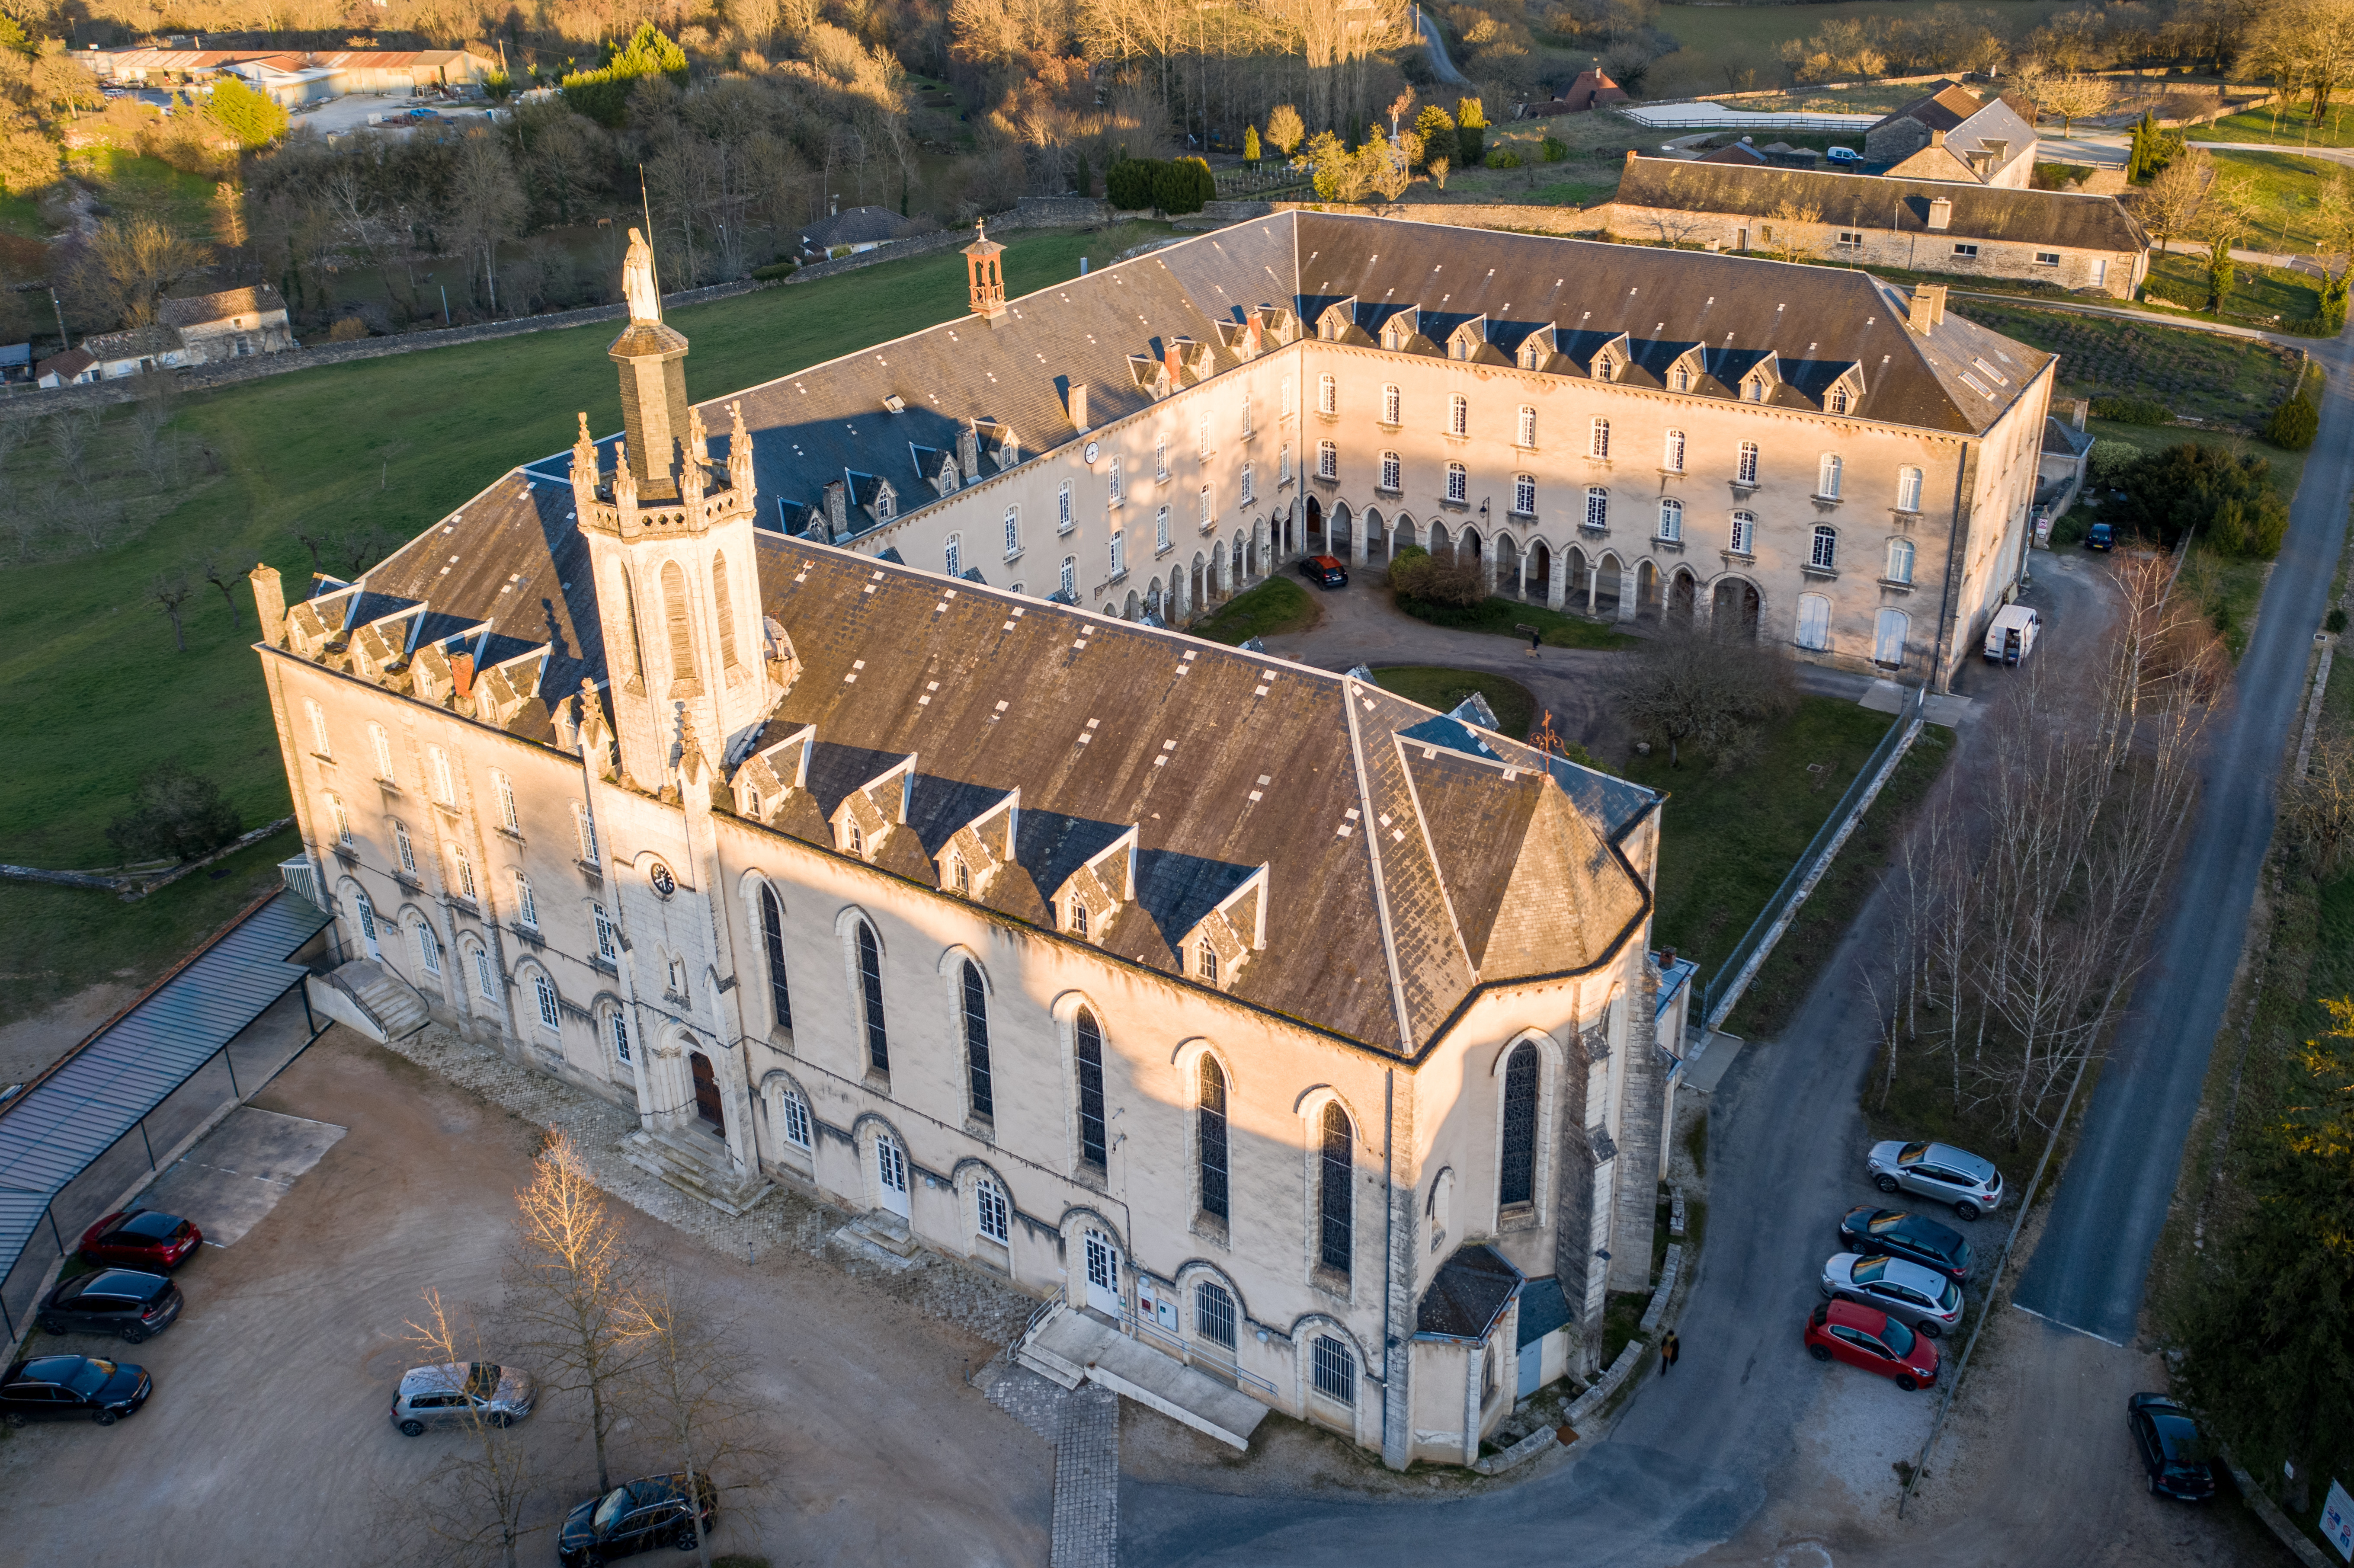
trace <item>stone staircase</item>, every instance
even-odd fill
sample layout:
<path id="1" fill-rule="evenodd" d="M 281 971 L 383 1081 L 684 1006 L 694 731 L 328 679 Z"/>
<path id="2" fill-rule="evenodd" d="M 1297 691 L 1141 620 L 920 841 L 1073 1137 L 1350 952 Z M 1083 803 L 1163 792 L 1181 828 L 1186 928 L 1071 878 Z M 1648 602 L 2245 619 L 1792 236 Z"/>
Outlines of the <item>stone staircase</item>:
<path id="1" fill-rule="evenodd" d="M 312 999 L 322 1012 L 381 1043 L 402 1039 L 423 1029 L 430 1020 L 427 1005 L 421 996 L 404 980 L 370 959 L 348 961 L 324 976 L 312 975 Z"/>
<path id="2" fill-rule="evenodd" d="M 774 1183 L 755 1171 L 739 1178 L 732 1169 L 724 1145 L 711 1139 L 707 1149 L 696 1146 L 695 1134 L 673 1134 L 642 1129 L 625 1136 L 616 1147 L 630 1162 L 683 1193 L 733 1217 L 747 1213 L 774 1190 Z"/>

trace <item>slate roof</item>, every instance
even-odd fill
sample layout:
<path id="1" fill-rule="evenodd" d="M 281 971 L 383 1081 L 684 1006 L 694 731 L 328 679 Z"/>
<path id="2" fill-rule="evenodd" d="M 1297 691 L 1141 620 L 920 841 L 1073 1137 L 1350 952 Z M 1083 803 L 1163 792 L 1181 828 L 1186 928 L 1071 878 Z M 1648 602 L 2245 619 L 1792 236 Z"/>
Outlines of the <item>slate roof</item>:
<path id="1" fill-rule="evenodd" d="M 1999 240 L 2109 252 L 2141 251 L 2149 242 L 2142 228 L 2114 196 L 1996 187 L 1971 182 L 1936 182 L 1638 156 L 1626 165 L 1615 203 L 1623 207 L 1709 212 L 1770 219 L 1786 215 L 1786 207 L 1819 208 L 1821 225 L 1904 233 L 1927 233 L 1931 200 L 1942 197 L 1953 203 L 1948 227 L 1936 232 L 1964 240 Z"/>
<path id="2" fill-rule="evenodd" d="M 1559 1280 L 1552 1276 L 1528 1281 L 1522 1291 L 1516 1334 L 1519 1348 L 1522 1348 L 1571 1323 L 1573 1317 Z"/>
<path id="3" fill-rule="evenodd" d="M 101 361 L 131 359 L 147 355 L 158 355 L 180 349 L 183 345 L 179 334 L 174 329 L 158 323 L 86 337 L 81 346 Z"/>
<path id="4" fill-rule="evenodd" d="M 159 302 L 158 319 L 162 324 L 177 329 L 199 326 L 240 315 L 285 313 L 285 300 L 274 287 L 267 282 L 203 294 Z"/>
<path id="5" fill-rule="evenodd" d="M 1945 145 L 1956 155 L 1976 151 L 1992 151 L 1987 144 L 1997 140 L 2004 143 L 2000 156 L 1990 163 L 1985 175 L 1990 179 L 2021 157 L 2031 157 L 2039 141 L 2035 129 L 1999 97 L 1982 97 L 1958 83 L 1942 82 L 1935 90 L 1896 110 L 1866 130 L 1865 138 L 1893 122 L 1910 119 L 1946 134 Z"/>
<path id="6" fill-rule="evenodd" d="M 798 240 L 803 247 L 819 250 L 835 246 L 883 242 L 897 238 L 910 228 L 908 220 L 885 207 L 872 205 L 850 208 L 812 223 L 799 232 Z"/>
<path id="7" fill-rule="evenodd" d="M 1522 1288 L 1524 1277 L 1519 1269 L 1492 1247 L 1481 1243 L 1458 1249 L 1437 1272 L 1417 1308 L 1416 1336 L 1477 1341 L 1484 1340 Z"/>

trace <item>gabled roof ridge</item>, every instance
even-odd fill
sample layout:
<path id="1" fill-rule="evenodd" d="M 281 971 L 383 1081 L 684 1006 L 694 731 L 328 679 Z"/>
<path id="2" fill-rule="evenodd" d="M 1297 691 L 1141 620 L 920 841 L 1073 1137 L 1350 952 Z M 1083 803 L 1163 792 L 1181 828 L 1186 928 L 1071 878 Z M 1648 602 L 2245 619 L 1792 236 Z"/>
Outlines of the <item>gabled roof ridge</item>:
<path id="1" fill-rule="evenodd" d="M 1432 871 L 1457 948 L 1476 984 L 1481 977 L 1481 966 L 1469 948 L 1448 885 L 1446 867 L 1431 836 L 1427 814 L 1423 806 L 1412 763 L 1405 751 L 1405 733 L 1394 729 L 1390 740 L 1397 752 L 1401 773 Z M 1487 760 L 1450 750 L 1449 757 L 1460 757 L 1475 762 Z M 1378 837 L 1369 828 L 1369 836 Z"/>
<path id="2" fill-rule="evenodd" d="M 1357 681 L 1344 676 L 1341 696 L 1363 842 L 1368 854 L 1377 926 L 1388 974 L 1401 1054 L 1412 1057 L 1417 1045 L 1412 1023 L 1413 1011 L 1405 991 L 1404 974 L 1398 955 L 1394 919 L 1382 863 L 1379 836 L 1358 715 L 1355 707 Z"/>

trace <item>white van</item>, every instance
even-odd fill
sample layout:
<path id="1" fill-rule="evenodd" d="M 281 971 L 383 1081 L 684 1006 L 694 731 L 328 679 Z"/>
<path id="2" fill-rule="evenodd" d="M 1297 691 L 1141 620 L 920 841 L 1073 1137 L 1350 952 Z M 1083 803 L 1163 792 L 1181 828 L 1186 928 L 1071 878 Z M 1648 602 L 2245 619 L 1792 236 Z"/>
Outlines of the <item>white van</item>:
<path id="1" fill-rule="evenodd" d="M 2036 611 L 2030 607 L 2014 603 L 2000 609 L 1988 625 L 1983 649 L 1986 662 L 2015 665 L 2020 662 L 2032 649 L 2040 632 L 2040 621 Z"/>

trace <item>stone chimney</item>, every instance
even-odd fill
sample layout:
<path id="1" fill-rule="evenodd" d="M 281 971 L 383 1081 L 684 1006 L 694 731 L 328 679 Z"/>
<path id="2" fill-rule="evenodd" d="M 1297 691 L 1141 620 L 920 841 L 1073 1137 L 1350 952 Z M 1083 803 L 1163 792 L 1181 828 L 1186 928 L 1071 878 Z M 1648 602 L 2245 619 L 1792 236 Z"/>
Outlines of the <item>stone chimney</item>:
<path id="1" fill-rule="evenodd" d="M 1944 231 L 1949 229 L 1953 206 L 1950 198 L 1940 196 L 1930 199 L 1928 206 L 1926 227 L 1930 231 Z"/>
<path id="2" fill-rule="evenodd" d="M 1084 434 L 1088 429 L 1088 386 L 1082 382 L 1074 382 L 1069 385 L 1066 400 L 1067 413 L 1075 431 Z"/>
<path id="3" fill-rule="evenodd" d="M 1946 132 L 1942 129 L 1931 128 L 1929 132 L 1929 145 L 1933 148 L 1941 148 L 1946 145 Z"/>
<path id="4" fill-rule="evenodd" d="M 980 477 L 980 444 L 976 422 L 969 418 L 958 433 L 956 447 L 959 474 L 962 482 L 972 482 Z"/>
<path id="5" fill-rule="evenodd" d="M 286 609 L 281 577 L 277 569 L 264 563 L 258 565 L 249 575 L 263 642 L 274 647 L 284 644 Z"/>
<path id="6" fill-rule="evenodd" d="M 1163 363 L 1172 393 L 1182 388 L 1183 366 L 1182 352 L 1178 344 L 1172 341 L 1164 346 Z"/>
<path id="7" fill-rule="evenodd" d="M 461 702 L 470 700 L 474 687 L 474 657 L 470 652 L 451 654 L 450 661 L 453 684 L 453 697 Z"/>
<path id="8" fill-rule="evenodd" d="M 847 531 L 847 481 L 838 480 L 829 483 L 824 490 L 824 517 L 829 539 L 837 537 Z"/>
<path id="9" fill-rule="evenodd" d="M 1943 320 L 1947 288 L 1943 284 L 1916 284 L 1911 298 L 1908 324 L 1915 331 L 1925 334 Z"/>

